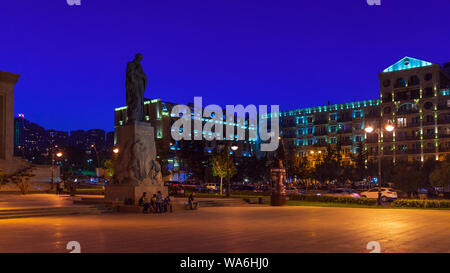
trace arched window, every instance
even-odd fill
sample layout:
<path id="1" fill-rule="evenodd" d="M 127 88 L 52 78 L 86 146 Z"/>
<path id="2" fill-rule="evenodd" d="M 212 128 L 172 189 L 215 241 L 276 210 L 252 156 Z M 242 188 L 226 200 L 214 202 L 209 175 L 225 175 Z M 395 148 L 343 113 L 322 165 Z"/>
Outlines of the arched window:
<path id="1" fill-rule="evenodd" d="M 406 87 L 406 80 L 403 78 L 398 78 L 396 81 L 394 88 L 399 88 Z"/>

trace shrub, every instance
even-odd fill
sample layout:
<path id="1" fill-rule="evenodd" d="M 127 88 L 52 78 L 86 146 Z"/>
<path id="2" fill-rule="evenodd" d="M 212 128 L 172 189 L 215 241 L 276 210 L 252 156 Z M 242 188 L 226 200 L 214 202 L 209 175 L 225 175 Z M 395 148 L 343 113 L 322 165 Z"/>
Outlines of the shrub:
<path id="1" fill-rule="evenodd" d="M 392 203 L 392 207 L 404 207 L 423 208 L 450 208 L 450 200 L 428 200 L 408 199 L 397 199 Z"/>
<path id="2" fill-rule="evenodd" d="M 289 196 L 289 200 L 307 201 L 314 202 L 327 202 L 338 203 L 353 204 L 368 205 L 370 206 L 378 204 L 376 199 L 362 198 L 343 196 L 321 195 L 315 195 L 305 194 L 303 195 L 291 195 Z"/>

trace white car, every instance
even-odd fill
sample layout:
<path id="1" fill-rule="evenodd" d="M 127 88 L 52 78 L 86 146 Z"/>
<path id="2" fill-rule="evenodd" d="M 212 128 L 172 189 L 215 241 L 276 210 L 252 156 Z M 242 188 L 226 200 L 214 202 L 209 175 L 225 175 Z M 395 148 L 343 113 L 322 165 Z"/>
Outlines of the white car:
<path id="1" fill-rule="evenodd" d="M 394 189 L 390 188 L 386 188 L 382 187 L 381 190 L 381 198 L 383 202 L 384 202 L 397 199 L 397 193 Z M 364 192 L 361 192 L 360 195 L 362 197 L 376 199 L 378 198 L 378 187 L 376 187 Z"/>
<path id="2" fill-rule="evenodd" d="M 211 190 L 217 190 L 218 188 L 217 184 L 213 183 L 207 183 L 206 185 L 206 189 Z"/>
<path id="3" fill-rule="evenodd" d="M 355 197 L 360 197 L 360 195 L 352 189 L 342 188 L 331 189 L 328 193 L 325 193 L 322 195 L 344 196 Z"/>

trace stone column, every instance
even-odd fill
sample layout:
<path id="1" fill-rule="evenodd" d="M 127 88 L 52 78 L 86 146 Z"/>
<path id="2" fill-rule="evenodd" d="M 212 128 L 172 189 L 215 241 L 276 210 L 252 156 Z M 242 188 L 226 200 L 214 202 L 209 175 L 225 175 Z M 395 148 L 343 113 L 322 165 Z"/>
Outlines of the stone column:
<path id="1" fill-rule="evenodd" d="M 0 71 L 0 159 L 6 160 L 8 161 L 12 160 L 14 151 L 14 88 L 20 76 L 20 75 L 12 73 Z"/>

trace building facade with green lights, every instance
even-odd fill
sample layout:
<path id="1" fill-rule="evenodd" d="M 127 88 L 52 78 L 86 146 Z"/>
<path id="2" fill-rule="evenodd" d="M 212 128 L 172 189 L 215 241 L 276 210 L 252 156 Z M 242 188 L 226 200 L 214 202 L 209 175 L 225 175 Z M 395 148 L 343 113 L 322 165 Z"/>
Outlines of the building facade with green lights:
<path id="1" fill-rule="evenodd" d="M 179 117 L 171 115 L 172 109 L 178 104 L 164 101 L 160 99 L 145 100 L 144 109 L 145 121 L 150 122 L 155 131 L 156 144 L 158 151 L 166 151 L 179 149 L 177 142 L 172 139 L 171 135 L 172 125 Z M 228 144 L 236 145 L 240 148 L 236 151 L 236 156 L 248 157 L 255 153 L 256 145 L 256 139 L 252 139 L 238 140 L 238 135 L 233 135 L 234 141 L 217 140 L 207 141 L 205 139 L 205 152 L 211 152 L 217 145 Z M 127 115 L 127 107 L 125 106 L 115 109 L 115 128 L 126 123 Z M 246 119 L 244 127 L 243 125 L 247 137 L 249 134 L 249 130 L 257 130 L 257 128 L 251 128 Z M 191 110 L 192 123 L 197 118 L 194 114 L 194 105 L 191 103 L 187 105 Z M 225 127 L 229 119 L 224 115 L 222 125 L 225 133 Z M 192 129 L 191 136 L 203 133 L 201 132 L 197 132 L 192 124 Z M 202 119 L 202 124 L 212 119 L 212 118 L 199 117 Z M 240 124 L 233 123 L 232 125 L 236 128 Z M 233 120 L 237 120 L 236 115 Z"/>
<path id="2" fill-rule="evenodd" d="M 368 160 L 375 160 L 378 155 L 378 141 L 380 141 L 381 156 L 397 161 L 425 160 L 431 158 L 442 160 L 450 151 L 450 63 L 440 65 L 408 57 L 407 56 L 378 74 L 380 82 L 379 99 L 298 109 L 280 112 L 280 121 L 281 133 L 284 144 L 287 149 L 296 150 L 299 156 L 307 156 L 318 153 L 326 152 L 327 148 L 340 144 L 342 153 L 347 154 L 356 153 L 359 148 L 363 148 L 367 152 Z M 391 133 L 383 129 L 388 124 L 393 125 L 395 129 Z M 372 133 L 368 133 L 363 129 L 370 126 L 376 129 Z M 379 138 L 376 128 L 381 128 Z"/>

